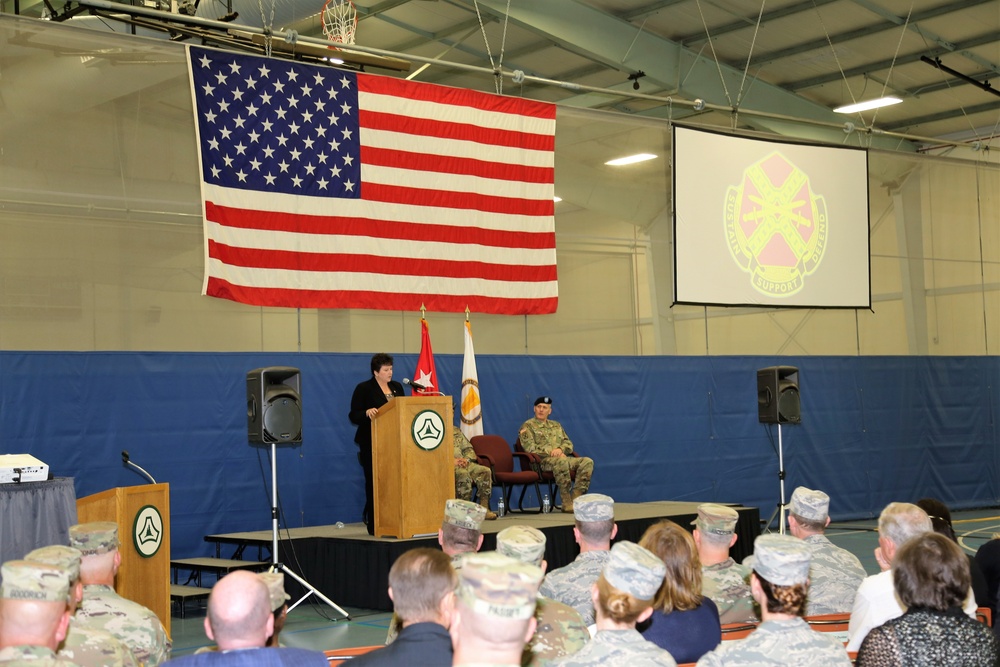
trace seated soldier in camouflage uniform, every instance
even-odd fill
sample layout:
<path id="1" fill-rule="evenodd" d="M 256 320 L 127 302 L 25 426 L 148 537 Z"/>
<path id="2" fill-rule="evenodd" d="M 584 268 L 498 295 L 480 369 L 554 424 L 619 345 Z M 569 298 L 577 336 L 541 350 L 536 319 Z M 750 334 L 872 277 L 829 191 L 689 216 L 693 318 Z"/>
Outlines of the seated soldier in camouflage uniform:
<path id="1" fill-rule="evenodd" d="M 450 632 L 454 649 L 454 665 L 519 665 L 527 638 L 534 634 L 536 623 L 534 616 L 539 582 L 542 578 L 542 569 L 494 552 L 470 555 L 464 560 L 455 597 L 455 608 Z"/>
<path id="2" fill-rule="evenodd" d="M 738 513 L 730 507 L 709 503 L 698 506 L 698 518 L 691 524 L 695 526 L 693 535 L 702 565 L 702 594 L 713 600 L 718 608 L 721 623 L 755 622 L 757 618 L 748 581 L 751 568 L 737 563 L 729 555 L 730 548 L 736 541 L 735 527 L 738 520 Z"/>
<path id="3" fill-rule="evenodd" d="M 579 612 L 567 605 L 538 594 L 535 613 L 536 625 L 535 632 L 524 648 L 521 663 L 523 667 L 541 667 L 553 660 L 578 652 L 590 639 L 590 634 Z M 514 525 L 497 533 L 497 552 L 524 563 L 540 567 L 544 573 L 546 567 L 545 555 L 546 536 L 534 527 Z"/>
<path id="4" fill-rule="evenodd" d="M 453 426 L 453 434 L 455 469 L 455 488 L 456 498 L 463 500 L 472 501 L 472 486 L 474 482 L 478 490 L 479 504 L 486 508 L 485 520 L 497 520 L 497 515 L 489 509 L 492 491 L 492 474 L 489 468 L 479 464 L 477 456 L 471 443 L 457 426 Z"/>
<path id="5" fill-rule="evenodd" d="M 549 573 L 541 585 L 540 591 L 542 595 L 571 606 L 579 612 L 588 626 L 594 623 L 594 609 L 591 591 L 609 557 L 610 543 L 617 533 L 617 526 L 614 521 L 614 502 L 611 497 L 601 494 L 588 494 L 578 498 L 574 508 L 575 524 L 574 535 L 581 552 L 574 561 Z"/>
<path id="6" fill-rule="evenodd" d="M 755 665 L 794 665 L 798 667 L 848 667 L 852 664 L 842 643 L 836 636 L 814 631 L 801 617 L 805 609 L 809 585 L 810 548 L 799 539 L 787 535 L 765 534 L 755 540 L 755 557 L 751 579 L 752 594 L 760 607 L 763 620 L 759 627 L 744 639 L 722 643 L 720 647 L 702 657 L 697 663 L 698 667 L 717 667 Z"/>
<path id="7" fill-rule="evenodd" d="M 596 612 L 596 633 L 592 641 L 579 651 L 552 664 L 559 667 L 601 667 L 608 665 L 647 667 L 658 665 L 665 667 L 677 667 L 670 653 L 642 637 L 636 628 L 637 624 L 649 618 L 653 611 L 654 598 L 663 582 L 666 570 L 664 562 L 656 555 L 632 542 L 620 541 L 611 548 L 609 558 L 599 578 L 592 588 L 592 596 Z"/>
<path id="8" fill-rule="evenodd" d="M 0 586 L 0 664 L 15 666 L 56 667 L 74 667 L 75 663 L 56 655 L 55 650 L 66 635 L 70 614 L 69 603 L 70 595 L 68 571 L 63 567 L 28 561 L 8 561 L 0 567 L 2 582 Z"/>
<path id="9" fill-rule="evenodd" d="M 33 550 L 25 556 L 25 560 L 62 567 L 68 571 L 70 585 L 69 602 L 71 617 L 67 633 L 58 650 L 58 655 L 82 667 L 105 667 L 109 665 L 125 667 L 136 667 L 137 665 L 129 648 L 111 634 L 104 631 L 82 626 L 76 621 L 74 615 L 83 597 L 83 585 L 80 579 L 81 552 L 77 549 L 61 545 L 52 545 Z"/>
<path id="10" fill-rule="evenodd" d="M 81 580 L 84 586 L 82 603 L 75 617 L 81 625 L 109 632 L 130 648 L 137 663 L 148 667 L 158 665 L 169 658 L 171 644 L 164 627 L 156 615 L 144 606 L 120 596 L 114 590 L 115 577 L 121 562 L 117 526 L 112 522 L 93 522 L 70 527 L 70 546 L 81 550 Z"/>
<path id="11" fill-rule="evenodd" d="M 549 419 L 551 412 L 552 399 L 546 395 L 536 399 L 534 406 L 535 417 L 528 420 L 521 426 L 518 436 L 523 450 L 541 457 L 541 470 L 552 472 L 562 498 L 562 511 L 568 513 L 573 512 L 573 502 L 580 496 L 587 493 L 590 485 L 594 464 L 591 458 L 570 456 L 573 452 L 573 445 L 560 423 Z M 575 485 L 572 477 L 575 472 Z"/>
<path id="12" fill-rule="evenodd" d="M 830 499 L 826 493 L 798 486 L 792 494 L 788 521 L 790 534 L 801 539 L 811 550 L 809 591 L 806 611 L 807 615 L 847 613 L 852 612 L 856 591 L 868 574 L 856 556 L 848 551 L 833 544 L 823 533 L 831 521 L 828 514 Z"/>

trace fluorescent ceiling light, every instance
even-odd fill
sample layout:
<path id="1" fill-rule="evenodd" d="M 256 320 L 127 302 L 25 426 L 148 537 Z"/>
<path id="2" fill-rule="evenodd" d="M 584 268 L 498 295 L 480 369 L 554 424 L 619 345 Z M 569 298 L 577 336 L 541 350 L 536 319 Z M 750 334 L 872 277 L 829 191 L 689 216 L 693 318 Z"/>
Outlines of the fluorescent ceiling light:
<path id="1" fill-rule="evenodd" d="M 608 161 L 604 164 L 612 166 L 620 166 L 656 159 L 656 155 L 645 153 L 641 153 L 633 155 L 619 158 Z"/>
<path id="2" fill-rule="evenodd" d="M 556 204 L 557 203 L 562 201 L 562 198 L 554 195 L 553 200 Z"/>
<path id="3" fill-rule="evenodd" d="M 898 98 L 890 96 L 857 103 L 833 109 L 835 113 L 853 113 L 892 105 L 900 103 L 902 100 Z"/>

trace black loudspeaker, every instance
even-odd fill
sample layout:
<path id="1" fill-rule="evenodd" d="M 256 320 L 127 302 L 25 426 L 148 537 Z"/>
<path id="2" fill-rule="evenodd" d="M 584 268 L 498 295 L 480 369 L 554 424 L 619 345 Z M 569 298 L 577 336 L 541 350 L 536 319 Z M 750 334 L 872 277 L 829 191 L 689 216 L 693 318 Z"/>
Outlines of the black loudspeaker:
<path id="1" fill-rule="evenodd" d="M 794 367 L 782 366 L 775 366 L 757 370 L 758 410 L 758 415 L 760 423 L 792 423 L 796 424 L 801 422 L 800 402 L 798 382 L 798 369 Z"/>
<path id="2" fill-rule="evenodd" d="M 248 438 L 250 443 L 298 443 L 302 441 L 302 422 L 299 369 L 290 367 L 268 367 L 251 370 L 247 374 L 247 416 Z"/>

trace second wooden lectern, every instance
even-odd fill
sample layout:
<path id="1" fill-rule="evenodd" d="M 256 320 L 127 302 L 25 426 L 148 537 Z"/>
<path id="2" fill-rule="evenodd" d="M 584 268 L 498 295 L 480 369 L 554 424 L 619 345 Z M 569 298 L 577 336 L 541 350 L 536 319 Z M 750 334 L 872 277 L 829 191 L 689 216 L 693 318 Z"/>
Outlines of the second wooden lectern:
<path id="1" fill-rule="evenodd" d="M 170 545 L 169 522 L 169 484 L 154 484 L 115 488 L 77 499 L 78 522 L 111 521 L 118 525 L 119 549 L 122 560 L 115 587 L 119 595 L 141 604 L 155 612 L 170 635 Z"/>
<path id="2" fill-rule="evenodd" d="M 453 410 L 451 398 L 439 396 L 396 397 L 382 407 L 372 425 L 372 440 L 374 499 L 374 527 L 376 536 L 408 538 L 420 535 L 436 534 L 441 525 L 446 500 L 454 497 L 454 468 L 452 428 Z"/>

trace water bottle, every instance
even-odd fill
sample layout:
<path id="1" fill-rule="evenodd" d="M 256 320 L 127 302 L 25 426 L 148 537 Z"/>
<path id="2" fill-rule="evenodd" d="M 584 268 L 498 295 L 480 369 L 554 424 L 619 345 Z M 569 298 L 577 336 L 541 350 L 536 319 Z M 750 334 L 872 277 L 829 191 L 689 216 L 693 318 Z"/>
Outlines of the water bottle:
<path id="1" fill-rule="evenodd" d="M 497 510 L 497 514 L 499 518 L 505 516 L 506 511 L 504 498 L 502 494 L 498 501 Z"/>
<path id="2" fill-rule="evenodd" d="M 551 512 L 551 504 L 549 495 L 546 492 L 543 496 L 542 507 L 542 512 L 547 514 Z"/>

